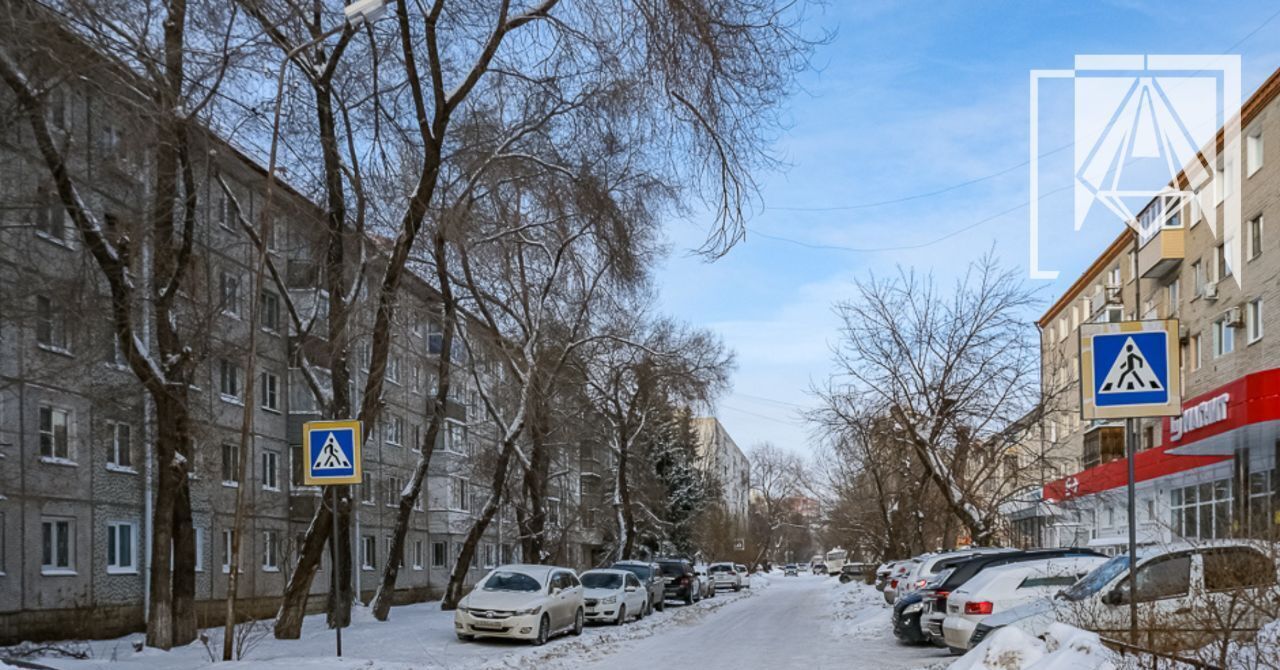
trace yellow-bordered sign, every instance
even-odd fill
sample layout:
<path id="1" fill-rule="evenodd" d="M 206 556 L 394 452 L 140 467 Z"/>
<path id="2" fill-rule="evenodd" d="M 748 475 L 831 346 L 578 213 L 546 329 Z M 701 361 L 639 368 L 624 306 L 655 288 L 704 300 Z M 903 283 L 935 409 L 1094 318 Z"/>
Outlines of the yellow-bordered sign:
<path id="1" fill-rule="evenodd" d="M 1084 420 L 1174 416 L 1181 414 L 1181 363 L 1177 320 L 1151 320 L 1110 323 L 1087 323 L 1080 326 L 1079 354 L 1081 399 L 1081 415 Z"/>
<path id="2" fill-rule="evenodd" d="M 359 484 L 362 480 L 362 469 L 361 448 L 362 426 L 360 421 L 314 421 L 303 424 L 303 472 L 305 485 Z"/>

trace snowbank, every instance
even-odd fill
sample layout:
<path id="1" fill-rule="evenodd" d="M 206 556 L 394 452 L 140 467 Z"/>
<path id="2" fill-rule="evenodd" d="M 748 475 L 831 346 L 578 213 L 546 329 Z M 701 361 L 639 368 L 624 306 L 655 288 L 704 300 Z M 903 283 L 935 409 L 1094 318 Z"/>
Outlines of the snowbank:
<path id="1" fill-rule="evenodd" d="M 1096 634 L 1056 622 L 1041 639 L 1032 636 L 1018 629 L 1007 627 L 999 629 L 977 646 L 951 665 L 949 670 L 1116 670 L 1112 653 L 1104 647 Z"/>

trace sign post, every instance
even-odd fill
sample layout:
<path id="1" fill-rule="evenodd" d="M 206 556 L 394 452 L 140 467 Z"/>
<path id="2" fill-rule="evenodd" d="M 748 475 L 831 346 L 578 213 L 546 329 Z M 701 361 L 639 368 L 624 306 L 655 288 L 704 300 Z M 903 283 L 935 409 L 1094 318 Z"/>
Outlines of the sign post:
<path id="1" fill-rule="evenodd" d="M 1137 644 L 1137 607 L 1136 576 L 1137 558 L 1135 464 L 1139 438 L 1138 418 L 1181 415 L 1181 367 L 1177 319 L 1109 323 L 1091 323 L 1080 326 L 1079 359 L 1080 363 L 1081 415 L 1084 420 L 1125 418 L 1125 439 L 1127 467 L 1128 547 L 1129 565 L 1128 582 L 1129 594 L 1130 644 Z"/>
<path id="2" fill-rule="evenodd" d="M 360 421 L 315 421 L 305 423 L 303 427 L 303 445 L 304 484 L 311 486 L 328 486 L 357 484 L 362 482 L 362 467 L 361 448 L 362 426 Z M 332 527 L 330 542 L 331 550 L 331 587 L 335 596 L 338 592 L 338 514 L 339 504 L 337 488 L 330 488 Z M 337 657 L 342 657 L 341 624 L 335 627 Z"/>

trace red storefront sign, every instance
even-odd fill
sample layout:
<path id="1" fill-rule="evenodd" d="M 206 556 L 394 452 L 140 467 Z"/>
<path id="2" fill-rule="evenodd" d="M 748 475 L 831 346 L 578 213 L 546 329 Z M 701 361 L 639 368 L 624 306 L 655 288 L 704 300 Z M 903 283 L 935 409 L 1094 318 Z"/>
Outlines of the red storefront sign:
<path id="1" fill-rule="evenodd" d="M 1184 401 L 1182 417 L 1165 418 L 1162 422 L 1162 446 L 1137 453 L 1135 461 L 1135 478 L 1138 483 L 1230 460 L 1230 455 L 1196 455 L 1173 453 L 1190 444 L 1255 423 L 1280 419 L 1280 369 L 1271 369 L 1248 375 L 1216 389 Z M 1093 494 L 1124 486 L 1127 480 L 1127 464 L 1123 458 L 1093 467 L 1073 475 L 1048 483 L 1043 490 L 1044 500 L 1051 502 Z"/>

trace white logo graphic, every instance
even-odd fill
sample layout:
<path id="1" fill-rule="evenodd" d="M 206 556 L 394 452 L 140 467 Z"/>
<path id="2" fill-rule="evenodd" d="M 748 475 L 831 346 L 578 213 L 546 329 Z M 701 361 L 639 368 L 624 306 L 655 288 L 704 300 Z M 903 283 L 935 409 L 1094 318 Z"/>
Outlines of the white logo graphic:
<path id="1" fill-rule="evenodd" d="M 335 436 L 333 432 L 329 432 L 312 466 L 312 470 L 333 469 L 350 469 L 352 465 Z"/>
<path id="2" fill-rule="evenodd" d="M 1117 357 L 1098 390 L 1097 394 L 1155 391 L 1163 390 L 1163 385 L 1153 372 L 1145 356 L 1132 338 L 1127 338 Z"/>
<path id="3" fill-rule="evenodd" d="M 1030 139 L 1030 268 L 1032 278 L 1055 279 L 1059 271 L 1041 268 L 1039 250 L 1041 232 L 1039 200 L 1060 188 L 1041 193 L 1041 88 L 1049 92 L 1048 80 L 1071 81 L 1073 148 L 1071 187 L 1074 194 L 1073 229 L 1078 232 L 1094 209 L 1108 212 L 1137 231 L 1143 245 L 1164 228 L 1182 228 L 1203 217 L 1213 235 L 1219 235 L 1217 205 L 1222 203 L 1221 232 L 1238 283 L 1242 257 L 1240 234 L 1240 57 L 1191 55 L 1079 55 L 1072 70 L 1032 70 L 1030 85 L 1031 130 Z M 1064 107 L 1049 104 L 1046 111 Z"/>

